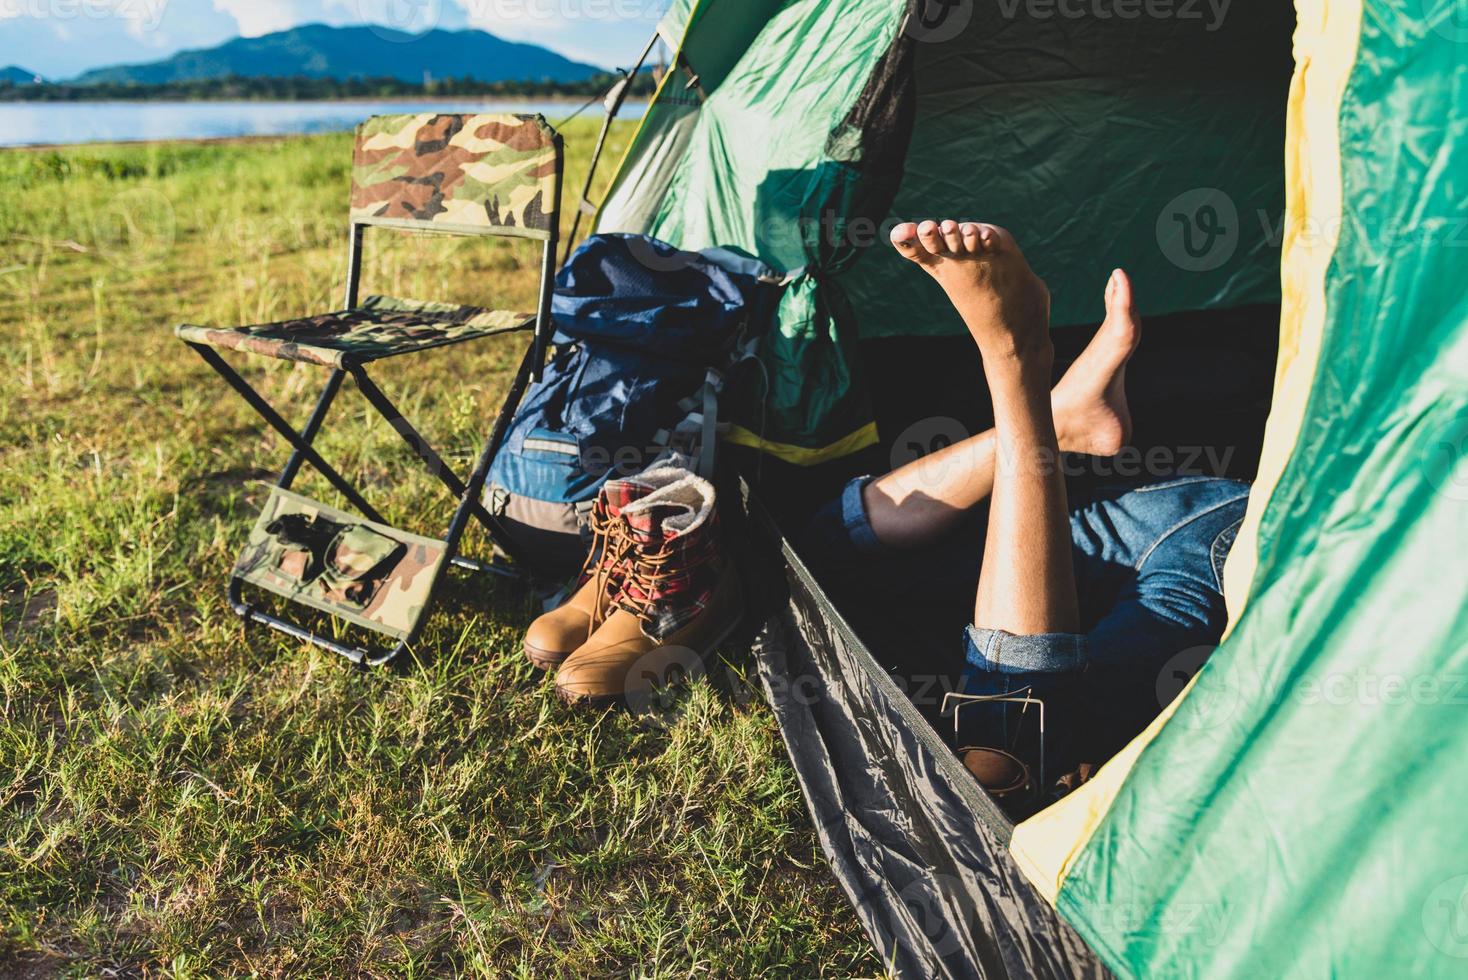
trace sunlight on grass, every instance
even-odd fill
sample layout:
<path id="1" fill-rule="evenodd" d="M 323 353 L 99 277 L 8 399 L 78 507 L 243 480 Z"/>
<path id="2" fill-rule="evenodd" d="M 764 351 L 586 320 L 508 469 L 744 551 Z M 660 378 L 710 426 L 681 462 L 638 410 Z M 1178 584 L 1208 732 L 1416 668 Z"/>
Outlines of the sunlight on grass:
<path id="1" fill-rule="evenodd" d="M 700 683 L 658 723 L 620 713 L 569 712 L 519 655 L 519 635 L 536 611 L 517 588 L 455 577 L 422 642 L 424 660 L 401 671 L 359 672 L 331 655 L 240 624 L 223 601 L 223 581 L 284 452 L 262 424 L 171 332 L 177 322 L 230 325 L 335 309 L 342 299 L 349 136 L 270 141 L 0 152 L 0 653 L 0 960 L 29 975 L 224 976 L 869 975 L 881 971 L 825 866 L 771 717 L 747 683 Z M 533 309 L 537 256 L 522 244 L 370 235 L 363 292 Z M 390 364 L 380 380 L 440 447 L 467 451 L 481 439 L 517 359 L 516 341 L 494 339 Z M 348 391 L 319 446 L 396 524 L 438 534 L 452 509 L 436 481 L 413 468 L 399 437 Z M 287 416 L 303 418 L 325 376 L 319 368 L 259 359 L 234 361 Z M 567 128 L 569 210 L 596 126 L 583 119 Z M 337 497 L 314 477 L 299 489 L 330 503 Z M 622 126 L 607 151 L 614 163 L 632 130 Z"/>

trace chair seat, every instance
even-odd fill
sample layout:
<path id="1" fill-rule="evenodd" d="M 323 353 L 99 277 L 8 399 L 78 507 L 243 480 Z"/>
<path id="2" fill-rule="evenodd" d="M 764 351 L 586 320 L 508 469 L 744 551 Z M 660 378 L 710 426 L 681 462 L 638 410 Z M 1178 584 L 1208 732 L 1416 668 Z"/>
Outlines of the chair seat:
<path id="1" fill-rule="evenodd" d="M 176 336 L 187 342 L 340 368 L 534 326 L 535 314 L 371 296 L 358 307 L 317 316 L 235 328 L 214 328 L 190 325 L 176 327 Z"/>

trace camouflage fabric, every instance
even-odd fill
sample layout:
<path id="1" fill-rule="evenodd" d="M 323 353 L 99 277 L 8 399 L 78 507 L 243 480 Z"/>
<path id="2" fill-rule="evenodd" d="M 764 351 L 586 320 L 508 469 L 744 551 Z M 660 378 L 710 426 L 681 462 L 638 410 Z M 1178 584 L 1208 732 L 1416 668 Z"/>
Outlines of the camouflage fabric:
<path id="1" fill-rule="evenodd" d="M 502 232 L 546 234 L 552 226 L 560 161 L 554 133 L 539 115 L 442 115 L 426 114 L 375 116 L 358 127 L 354 157 L 351 208 L 352 220 L 365 223 L 407 223 L 469 233 Z"/>
<path id="2" fill-rule="evenodd" d="M 235 578 L 370 629 L 401 639 L 412 632 L 423 612 L 443 555 L 443 543 L 354 517 L 286 490 L 274 488 L 233 571 Z"/>
<path id="3" fill-rule="evenodd" d="M 503 332 L 526 328 L 534 324 L 533 314 L 371 296 L 357 309 L 286 321 L 227 329 L 185 325 L 176 328 L 176 335 L 186 341 L 291 360 L 341 367 L 374 361 L 386 357 L 448 345 Z"/>

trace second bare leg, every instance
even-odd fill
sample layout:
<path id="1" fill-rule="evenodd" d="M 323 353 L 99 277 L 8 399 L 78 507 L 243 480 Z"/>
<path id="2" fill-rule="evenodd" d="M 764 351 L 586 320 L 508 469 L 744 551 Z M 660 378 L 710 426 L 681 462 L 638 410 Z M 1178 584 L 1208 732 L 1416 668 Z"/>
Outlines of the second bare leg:
<path id="1" fill-rule="evenodd" d="M 929 454 L 872 481 L 864 490 L 864 503 L 873 532 L 887 547 L 918 548 L 940 541 L 962 521 L 965 514 L 988 499 L 994 487 L 996 437 L 992 429 Z M 1106 286 L 1106 319 L 1088 346 L 1049 395 L 1059 451 L 1106 456 L 1119 452 L 1129 439 L 1131 421 L 1125 394 L 1125 366 L 1140 340 L 1140 321 L 1134 309 L 1130 279 L 1118 269 Z"/>

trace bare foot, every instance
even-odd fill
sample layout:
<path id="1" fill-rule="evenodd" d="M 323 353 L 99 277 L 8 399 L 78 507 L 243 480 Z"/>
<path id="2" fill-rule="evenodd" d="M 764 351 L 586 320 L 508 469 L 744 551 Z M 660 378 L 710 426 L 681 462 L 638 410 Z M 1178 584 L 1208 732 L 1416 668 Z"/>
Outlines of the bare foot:
<path id="1" fill-rule="evenodd" d="M 1049 294 L 1042 280 L 1032 271 L 1011 234 L 996 225 L 948 220 L 941 222 L 903 223 L 892 230 L 892 242 L 900 254 L 922 267 L 939 282 L 959 312 L 985 357 L 1010 357 L 1049 352 Z"/>
<path id="2" fill-rule="evenodd" d="M 1116 269 L 1108 282 L 1105 294 L 1107 317 L 1090 343 L 1052 391 L 1052 406 L 1060 448 L 1065 451 L 1110 456 L 1119 452 L 1131 437 L 1131 420 L 1125 390 L 1125 366 L 1141 341 L 1141 322 L 1136 313 L 1131 282 L 1124 270 Z"/>

